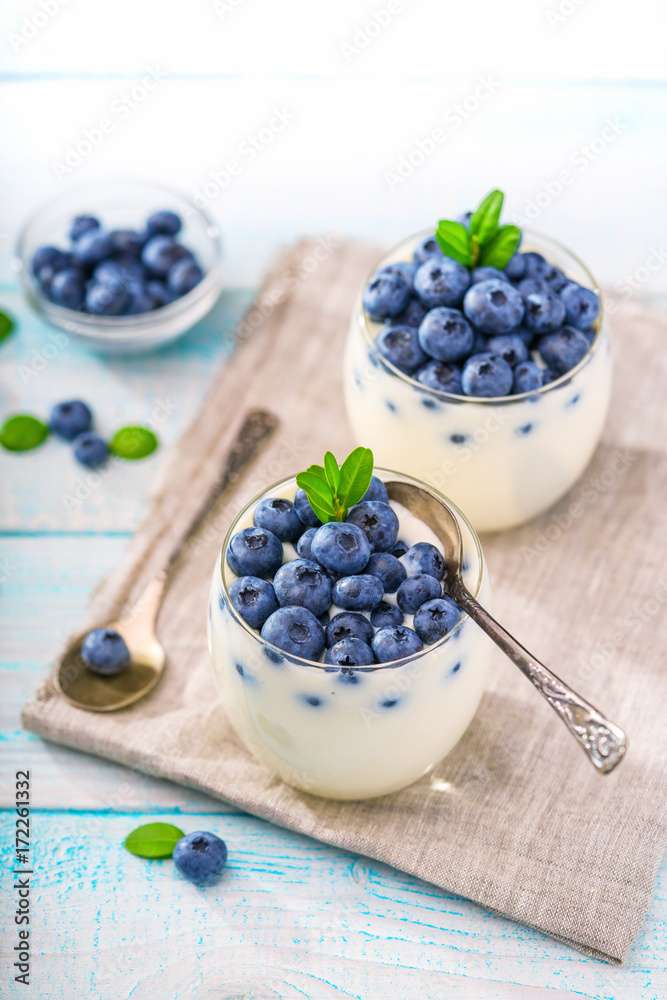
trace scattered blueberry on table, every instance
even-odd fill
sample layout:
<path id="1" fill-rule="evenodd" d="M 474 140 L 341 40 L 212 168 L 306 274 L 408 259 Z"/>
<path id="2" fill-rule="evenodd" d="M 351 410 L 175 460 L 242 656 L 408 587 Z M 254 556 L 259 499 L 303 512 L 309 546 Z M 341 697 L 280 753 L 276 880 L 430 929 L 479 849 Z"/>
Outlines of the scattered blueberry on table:
<path id="1" fill-rule="evenodd" d="M 435 233 L 422 239 L 414 250 L 412 261 L 398 261 L 381 267 L 371 278 L 361 299 L 369 319 L 385 324 L 374 339 L 379 352 L 391 365 L 431 390 L 450 394 L 483 397 L 507 396 L 537 391 L 577 366 L 590 349 L 595 336 L 600 307 L 597 291 L 581 286 L 538 252 L 520 252 L 521 232 L 516 226 L 499 224 L 504 195 L 496 189 L 484 198 L 475 213 L 468 212 L 457 220 L 440 220 Z"/>
<path id="2" fill-rule="evenodd" d="M 89 214 L 77 215 L 71 222 L 68 234 L 70 245 L 67 251 L 53 245 L 44 245 L 37 248 L 31 260 L 32 273 L 42 294 L 55 304 L 72 310 L 108 317 L 138 315 L 158 309 L 187 294 L 204 279 L 204 271 L 191 250 L 177 239 L 182 229 L 182 219 L 169 209 L 153 212 L 140 228 L 107 230 L 97 216 Z"/>

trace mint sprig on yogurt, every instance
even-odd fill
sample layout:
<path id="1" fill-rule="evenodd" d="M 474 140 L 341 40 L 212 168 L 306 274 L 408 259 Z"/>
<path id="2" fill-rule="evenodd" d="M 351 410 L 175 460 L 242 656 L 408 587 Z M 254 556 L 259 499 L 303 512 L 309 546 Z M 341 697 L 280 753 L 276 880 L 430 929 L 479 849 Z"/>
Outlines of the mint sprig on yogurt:
<path id="1" fill-rule="evenodd" d="M 310 505 L 322 524 L 332 521 L 345 521 L 348 509 L 360 501 L 367 491 L 371 482 L 374 460 L 372 450 L 359 446 L 351 452 L 340 466 L 331 451 L 326 452 L 322 465 L 313 465 L 296 476 L 297 485 L 305 491 Z"/>
<path id="2" fill-rule="evenodd" d="M 435 236 L 438 245 L 443 254 L 468 268 L 485 266 L 503 269 L 518 249 L 521 239 L 521 230 L 513 225 L 500 225 L 500 218 L 504 201 L 504 193 L 498 189 L 494 189 L 486 195 L 478 207 L 470 216 L 467 222 L 451 220 L 440 220 L 437 226 Z"/>

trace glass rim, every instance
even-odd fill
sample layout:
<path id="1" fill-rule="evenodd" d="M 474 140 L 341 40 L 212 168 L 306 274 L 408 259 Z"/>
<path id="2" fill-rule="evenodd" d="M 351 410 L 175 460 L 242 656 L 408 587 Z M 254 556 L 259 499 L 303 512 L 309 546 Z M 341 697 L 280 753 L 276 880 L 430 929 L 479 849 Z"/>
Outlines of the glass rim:
<path id="1" fill-rule="evenodd" d="M 568 257 L 583 271 L 590 283 L 590 287 L 598 296 L 600 308 L 594 328 L 595 335 L 586 353 L 576 366 L 546 385 L 526 392 L 503 396 L 486 397 L 457 394 L 435 389 L 420 382 L 394 365 L 376 349 L 377 361 L 392 375 L 399 378 L 414 389 L 435 399 L 465 404 L 508 405 L 544 395 L 565 385 L 592 360 L 602 341 L 604 306 L 602 291 L 591 271 L 581 258 L 559 241 L 529 228 L 521 230 L 527 239 L 527 251 L 521 248 L 521 252 L 530 252 L 530 239 L 550 245 Z M 427 228 L 407 237 L 387 251 L 368 274 L 362 287 L 365 288 L 384 260 L 398 252 L 408 243 L 433 234 L 433 229 Z M 375 349 L 375 336 L 370 329 L 369 320 L 360 295 L 358 302 L 358 321 L 369 349 Z"/>
<path id="2" fill-rule="evenodd" d="M 225 556 L 232 536 L 237 528 L 239 522 L 253 505 L 273 491 L 296 483 L 296 475 L 284 477 L 261 490 L 248 500 L 232 521 L 224 537 L 221 550 L 216 563 L 216 573 L 219 577 L 227 609 L 236 622 L 261 646 L 269 649 L 281 658 L 301 666 L 311 667 L 329 672 L 342 669 L 368 673 L 384 669 L 396 669 L 407 665 L 434 651 L 455 638 L 469 617 L 462 609 L 457 624 L 438 641 L 405 658 L 379 663 L 344 668 L 316 660 L 312 660 L 289 653 L 265 639 L 243 619 L 232 604 L 225 575 L 226 565 Z M 433 497 L 467 528 L 474 545 L 479 569 L 474 587 L 470 591 L 474 597 L 478 597 L 487 575 L 486 564 L 479 536 L 466 516 L 454 502 L 435 488 L 409 475 L 381 467 L 376 467 L 373 472 L 382 479 L 395 477 L 418 486 Z"/>

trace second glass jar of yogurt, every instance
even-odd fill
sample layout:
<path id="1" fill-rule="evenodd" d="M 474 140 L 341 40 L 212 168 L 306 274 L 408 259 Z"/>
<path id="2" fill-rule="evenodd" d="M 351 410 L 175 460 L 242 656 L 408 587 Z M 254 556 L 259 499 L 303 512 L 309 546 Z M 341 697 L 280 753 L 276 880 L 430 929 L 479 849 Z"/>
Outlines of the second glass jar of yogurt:
<path id="1" fill-rule="evenodd" d="M 596 322 L 589 332 L 590 349 L 573 368 L 539 388 L 513 395 L 482 397 L 432 388 L 394 365 L 378 350 L 376 339 L 384 325 L 370 318 L 359 298 L 352 317 L 344 361 L 344 387 L 347 411 L 356 438 L 371 446 L 380 464 L 402 469 L 442 491 L 459 505 L 479 531 L 499 530 L 521 524 L 547 509 L 568 491 L 584 471 L 601 436 L 609 404 L 612 368 L 607 326 L 602 301 Z M 522 251 L 539 253 L 570 280 L 599 293 L 594 279 L 580 259 L 553 240 L 525 230 Z M 430 235 L 427 230 L 403 242 L 378 263 L 377 270 L 398 262 L 412 262 L 414 253 Z"/>

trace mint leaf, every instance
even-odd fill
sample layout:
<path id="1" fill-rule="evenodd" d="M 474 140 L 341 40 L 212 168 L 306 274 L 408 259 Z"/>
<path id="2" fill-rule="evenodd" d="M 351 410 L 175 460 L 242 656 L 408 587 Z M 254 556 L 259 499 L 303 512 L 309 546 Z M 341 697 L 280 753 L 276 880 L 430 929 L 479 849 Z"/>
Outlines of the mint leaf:
<path id="1" fill-rule="evenodd" d="M 482 248 L 480 262 L 481 266 L 486 266 L 504 269 L 511 258 L 519 247 L 521 239 L 521 230 L 513 225 L 505 225 L 500 228 L 492 239 Z"/>
<path id="2" fill-rule="evenodd" d="M 504 200 L 503 192 L 495 188 L 484 198 L 470 220 L 470 233 L 476 237 L 480 245 L 484 246 L 495 234 L 497 230 Z"/>
<path id="3" fill-rule="evenodd" d="M 331 451 L 326 451 L 324 458 L 324 463 L 326 478 L 333 494 L 337 494 L 340 480 L 340 472 L 337 461 Z"/>
<path id="4" fill-rule="evenodd" d="M 309 500 L 313 507 L 315 502 L 322 508 L 328 510 L 332 515 L 334 512 L 334 496 L 326 480 L 321 478 L 315 473 L 308 471 L 300 473 L 296 476 L 297 485 L 306 491 Z"/>
<path id="5" fill-rule="evenodd" d="M 143 858 L 171 858 L 176 843 L 185 835 L 182 830 L 171 824 L 158 822 L 141 825 L 131 832 L 124 841 L 124 846 L 130 853 Z"/>
<path id="6" fill-rule="evenodd" d="M 0 310 L 0 343 L 10 336 L 15 328 L 15 322 L 12 316 L 5 312 Z"/>
<path id="7" fill-rule="evenodd" d="M 305 491 L 310 504 L 316 515 L 323 524 L 332 521 L 344 521 L 348 508 L 359 501 L 368 489 L 373 471 L 373 455 L 370 449 L 360 447 L 353 450 L 340 468 L 332 452 L 327 451 L 324 457 L 324 466 L 312 465 L 305 471 L 298 474 L 296 478 L 297 485 Z"/>
<path id="8" fill-rule="evenodd" d="M 342 465 L 340 473 L 339 499 L 345 510 L 361 500 L 370 485 L 373 469 L 374 460 L 372 451 L 368 448 L 358 447 L 351 452 Z"/>
<path id="9" fill-rule="evenodd" d="M 437 242 L 444 255 L 453 259 L 466 266 L 472 266 L 472 257 L 470 235 L 465 226 L 461 223 L 450 220 L 440 220 L 437 225 L 435 236 Z"/>
<path id="10" fill-rule="evenodd" d="M 49 435 L 49 428 L 44 422 L 29 414 L 17 414 L 7 418 L 0 428 L 0 445 L 7 450 L 17 452 L 31 450 L 41 445 Z"/>

